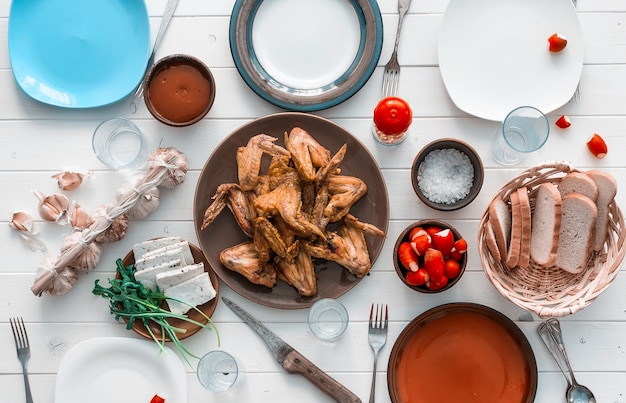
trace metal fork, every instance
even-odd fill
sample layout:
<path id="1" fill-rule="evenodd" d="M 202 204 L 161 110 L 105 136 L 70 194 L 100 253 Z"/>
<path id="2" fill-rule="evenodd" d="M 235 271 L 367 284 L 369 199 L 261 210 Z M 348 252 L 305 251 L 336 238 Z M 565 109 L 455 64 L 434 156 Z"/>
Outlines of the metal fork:
<path id="1" fill-rule="evenodd" d="M 10 318 L 10 322 L 15 342 L 18 358 L 22 364 L 26 398 L 26 403 L 33 403 L 27 371 L 27 363 L 31 355 L 29 341 L 22 317 L 19 318 Z"/>
<path id="2" fill-rule="evenodd" d="M 580 82 L 579 82 L 574 93 L 569 102 L 570 103 L 576 103 L 580 102 L 581 99 L 580 94 Z M 577 7 L 577 0 L 572 0 L 572 2 L 575 8 Z"/>
<path id="3" fill-rule="evenodd" d="M 411 0 L 398 0 L 398 4 L 399 18 L 394 47 L 392 54 L 384 69 L 382 89 L 382 97 L 384 98 L 390 96 L 396 95 L 398 86 L 400 71 L 400 66 L 397 58 L 397 54 L 401 30 L 404 17 L 408 10 L 411 2 Z"/>
<path id="4" fill-rule="evenodd" d="M 372 403 L 375 401 L 375 387 L 377 363 L 379 353 L 381 349 L 386 343 L 388 330 L 388 306 L 380 304 L 372 304 L 369 321 L 368 339 L 374 353 L 373 374 L 369 402 Z M 384 323 L 383 320 L 383 307 L 384 309 Z"/>

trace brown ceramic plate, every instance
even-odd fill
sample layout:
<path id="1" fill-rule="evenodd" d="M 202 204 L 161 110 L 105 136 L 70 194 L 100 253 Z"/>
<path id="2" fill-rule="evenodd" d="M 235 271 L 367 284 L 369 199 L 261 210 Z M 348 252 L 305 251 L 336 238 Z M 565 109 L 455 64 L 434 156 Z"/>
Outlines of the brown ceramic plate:
<path id="1" fill-rule="evenodd" d="M 204 256 L 201 250 L 196 245 L 189 244 L 195 263 L 203 262 L 205 271 L 207 272 L 216 291 L 216 297 L 206 303 L 197 307 L 201 311 L 210 318 L 217 307 L 219 296 L 219 285 L 217 276 Z M 168 319 L 168 322 L 175 327 L 185 329 L 186 333 L 179 333 L 177 337 L 181 340 L 194 334 L 199 331 L 201 327 L 180 319 Z M 147 329 L 141 321 L 135 321 L 132 328 L 135 332 L 148 339 L 153 340 Z M 193 309 L 187 312 L 187 316 L 194 321 L 205 324 L 209 321 L 198 312 Z M 132 249 L 123 259 L 123 264 L 127 266 L 135 263 L 135 259 Z M 150 328 L 156 337 L 162 341 L 161 329 L 159 326 L 151 322 Z M 171 341 L 170 337 L 165 334 L 165 341 Z"/>
<path id="2" fill-rule="evenodd" d="M 392 403 L 429 403 L 475 401 L 496 402 L 532 403 L 536 392 L 538 375 L 534 354 L 528 340 L 516 324 L 503 314 L 485 306 L 471 303 L 452 303 L 436 307 L 425 312 L 409 323 L 401 333 L 393 346 L 388 365 L 388 387 Z"/>
<path id="3" fill-rule="evenodd" d="M 221 280 L 232 289 L 249 300 L 271 307 L 289 309 L 309 308 L 316 300 L 328 297 L 337 298 L 353 288 L 360 280 L 336 263 L 322 260 L 316 261 L 315 268 L 318 278 L 318 293 L 312 297 L 300 297 L 295 289 L 280 280 L 273 289 L 251 283 L 245 277 L 224 267 L 219 260 L 219 255 L 222 250 L 248 240 L 236 223 L 229 210 L 225 209 L 207 229 L 200 230 L 205 210 L 210 204 L 218 186 L 223 183 L 238 183 L 237 173 L 236 154 L 238 147 L 246 145 L 249 138 L 260 133 L 264 133 L 278 138 L 277 144 L 284 145 L 283 138 L 284 132 L 298 126 L 308 131 L 322 145 L 334 153 L 346 142 L 347 152 L 341 166 L 342 174 L 357 176 L 368 185 L 368 193 L 352 207 L 351 211 L 360 221 L 370 223 L 387 232 L 389 213 L 389 206 L 386 185 L 376 161 L 364 145 L 343 128 L 324 118 L 309 114 L 296 112 L 286 112 L 271 115 L 257 119 L 239 128 L 229 135 L 214 151 L 205 164 L 198 180 L 194 202 L 194 222 L 199 243 L 207 259 Z M 384 242 L 383 238 L 367 235 L 366 239 L 372 265 L 381 251 Z"/>

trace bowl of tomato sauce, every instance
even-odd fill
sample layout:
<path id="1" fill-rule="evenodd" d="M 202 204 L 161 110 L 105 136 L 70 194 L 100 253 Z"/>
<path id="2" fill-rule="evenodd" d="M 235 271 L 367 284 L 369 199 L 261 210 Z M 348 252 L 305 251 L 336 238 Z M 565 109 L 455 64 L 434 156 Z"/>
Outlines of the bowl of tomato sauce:
<path id="1" fill-rule="evenodd" d="M 405 228 L 398 237 L 394 247 L 393 261 L 396 273 L 403 283 L 410 288 L 421 293 L 438 293 L 449 289 L 458 283 L 464 272 L 467 264 L 467 242 L 456 228 L 443 220 L 427 219 L 417 221 Z"/>
<path id="2" fill-rule="evenodd" d="M 144 82 L 144 100 L 148 110 L 156 119 L 165 124 L 177 127 L 188 126 L 198 122 L 208 113 L 212 106 L 215 98 L 215 81 L 210 69 L 199 59 L 190 55 L 174 54 L 162 58 L 150 68 Z"/>
<path id="3" fill-rule="evenodd" d="M 411 321 L 402 331 L 393 345 L 388 362 L 387 380 L 390 399 L 394 403 L 486 402 L 511 403 L 533 403 L 536 395 L 538 377 L 536 361 L 531 345 L 523 332 L 511 319 L 496 310 L 480 304 L 459 302 L 441 305 L 428 310 Z"/>

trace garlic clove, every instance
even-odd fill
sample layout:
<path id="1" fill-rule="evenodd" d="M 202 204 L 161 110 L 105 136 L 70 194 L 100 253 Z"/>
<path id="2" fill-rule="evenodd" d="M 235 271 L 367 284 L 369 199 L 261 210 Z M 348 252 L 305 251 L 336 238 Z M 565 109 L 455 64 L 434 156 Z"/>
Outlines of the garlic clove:
<path id="1" fill-rule="evenodd" d="M 68 219 L 73 228 L 81 230 L 90 226 L 94 221 L 87 209 L 75 202 L 73 202 L 71 207 L 67 214 L 68 215 Z"/>
<path id="2" fill-rule="evenodd" d="M 66 191 L 76 190 L 83 182 L 84 175 L 80 173 L 69 171 L 65 171 L 56 174 L 51 177 L 58 180 L 57 182 L 59 189 Z"/>
<path id="3" fill-rule="evenodd" d="M 22 211 L 18 211 L 13 213 L 11 221 L 9 223 L 10 228 L 15 229 L 13 230 L 29 233 L 33 233 L 33 220 L 31 216 L 27 213 Z"/>
<path id="4" fill-rule="evenodd" d="M 46 221 L 59 222 L 66 214 L 70 205 L 70 201 L 65 195 L 56 193 L 46 196 L 34 189 L 33 192 L 40 201 L 38 208 L 40 217 Z"/>

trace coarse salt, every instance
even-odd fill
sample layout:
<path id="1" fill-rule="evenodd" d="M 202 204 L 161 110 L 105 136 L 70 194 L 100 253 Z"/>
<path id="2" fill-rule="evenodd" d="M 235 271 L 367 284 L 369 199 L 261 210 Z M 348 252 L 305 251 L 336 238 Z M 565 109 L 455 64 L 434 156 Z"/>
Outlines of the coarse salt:
<path id="1" fill-rule="evenodd" d="M 428 153 L 423 162 L 419 165 L 417 174 L 418 186 L 425 197 L 432 202 L 444 204 L 451 204 L 463 199 L 468 195 L 473 184 L 474 174 L 474 168 L 468 156 L 464 153 L 458 150 L 451 148 L 433 150 Z"/>

